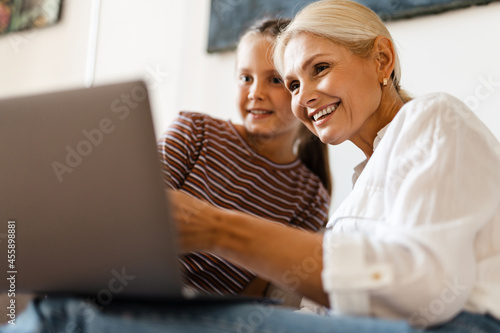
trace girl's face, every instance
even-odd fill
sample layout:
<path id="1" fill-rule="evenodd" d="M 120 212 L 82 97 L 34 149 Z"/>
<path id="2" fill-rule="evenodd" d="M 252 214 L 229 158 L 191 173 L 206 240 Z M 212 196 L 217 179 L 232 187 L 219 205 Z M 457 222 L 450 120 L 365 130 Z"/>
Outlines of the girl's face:
<path id="1" fill-rule="evenodd" d="M 251 34 L 246 36 L 240 41 L 237 52 L 237 100 L 240 112 L 247 132 L 252 135 L 260 135 L 264 137 L 273 137 L 286 135 L 295 136 L 300 125 L 300 121 L 295 118 L 291 110 L 291 96 L 275 69 L 271 59 L 272 53 L 272 41 L 267 37 L 257 34 Z"/>
<path id="2" fill-rule="evenodd" d="M 284 59 L 285 85 L 292 95 L 292 109 L 294 114 L 314 133 L 325 143 L 338 144 L 346 140 L 355 142 L 367 137 L 367 132 L 371 132 L 372 120 L 377 117 L 377 110 L 381 102 L 382 94 L 379 81 L 376 60 L 357 56 L 353 54 L 347 49 L 332 42 L 328 39 L 307 34 L 301 33 L 291 39 L 285 50 Z"/>

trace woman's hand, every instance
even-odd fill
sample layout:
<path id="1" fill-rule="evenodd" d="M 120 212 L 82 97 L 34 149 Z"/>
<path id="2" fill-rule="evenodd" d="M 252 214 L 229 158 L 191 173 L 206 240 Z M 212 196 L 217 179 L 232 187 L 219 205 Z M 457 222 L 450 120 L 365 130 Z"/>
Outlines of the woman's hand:
<path id="1" fill-rule="evenodd" d="M 213 250 L 215 243 L 217 231 L 217 221 L 220 221 L 220 214 L 221 210 L 216 208 L 208 203 L 177 190 L 168 190 L 168 195 L 171 202 L 171 208 L 173 212 L 174 219 L 177 223 L 177 229 L 178 233 L 179 245 L 181 252 L 198 251 L 209 251 Z"/>
<path id="2" fill-rule="evenodd" d="M 260 277 L 282 287 L 302 294 L 322 304 L 328 304 L 327 297 L 323 290 L 321 281 L 322 261 L 322 235 L 297 229 L 241 212 L 222 209 L 178 191 L 169 191 L 168 195 L 172 200 L 172 208 L 177 224 L 181 251 L 208 251 L 225 258 L 256 273 Z M 302 267 L 306 262 L 309 266 L 313 260 L 315 267 L 304 272 Z"/>
<path id="3" fill-rule="evenodd" d="M 248 244 L 255 241 L 255 230 L 251 227 L 255 226 L 256 220 L 263 220 L 256 217 L 242 212 L 216 207 L 205 201 L 198 199 L 179 191 L 173 190 L 169 190 L 168 194 L 171 199 L 173 215 L 177 225 L 180 252 L 201 251 L 208 251 L 223 256 L 227 255 L 229 251 L 234 250 L 234 245 Z M 280 229 L 285 227 L 283 225 L 279 225 Z"/>

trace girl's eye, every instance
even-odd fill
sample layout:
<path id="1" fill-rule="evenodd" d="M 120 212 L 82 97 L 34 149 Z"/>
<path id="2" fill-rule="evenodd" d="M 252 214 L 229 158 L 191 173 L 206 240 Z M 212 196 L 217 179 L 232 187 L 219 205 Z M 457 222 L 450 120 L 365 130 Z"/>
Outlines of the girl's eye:
<path id="1" fill-rule="evenodd" d="M 251 81 L 251 77 L 247 75 L 240 75 L 239 79 L 240 79 L 241 82 L 249 82 Z"/>
<path id="2" fill-rule="evenodd" d="M 283 82 L 281 78 L 279 77 L 273 77 L 271 80 L 272 83 L 275 84 L 282 84 Z"/>
<path id="3" fill-rule="evenodd" d="M 327 64 L 322 63 L 317 65 L 314 68 L 314 74 L 317 75 L 321 73 L 321 72 L 325 70 L 330 66 Z"/>

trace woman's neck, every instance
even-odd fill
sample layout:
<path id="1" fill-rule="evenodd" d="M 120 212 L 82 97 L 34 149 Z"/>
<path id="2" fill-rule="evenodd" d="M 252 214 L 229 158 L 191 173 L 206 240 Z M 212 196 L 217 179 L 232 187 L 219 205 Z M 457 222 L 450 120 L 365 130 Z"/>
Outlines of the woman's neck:
<path id="1" fill-rule="evenodd" d="M 367 159 L 371 157 L 374 148 L 373 144 L 378 132 L 393 120 L 396 115 L 404 104 L 403 101 L 395 89 L 392 89 L 383 96 L 378 109 L 367 121 L 363 126 L 363 133 L 353 138 L 352 142 L 363 151 Z"/>

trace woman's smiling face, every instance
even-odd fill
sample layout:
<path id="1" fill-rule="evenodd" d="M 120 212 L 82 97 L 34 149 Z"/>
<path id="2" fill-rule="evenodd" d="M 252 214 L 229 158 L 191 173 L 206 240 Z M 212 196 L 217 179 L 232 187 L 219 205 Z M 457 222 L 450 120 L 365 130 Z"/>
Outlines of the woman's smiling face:
<path id="1" fill-rule="evenodd" d="M 338 144 L 346 140 L 355 140 L 364 136 L 365 126 L 376 112 L 380 104 L 382 95 L 377 68 L 377 61 L 369 57 L 356 56 L 346 48 L 338 45 L 327 39 L 305 33 L 299 33 L 291 39 L 286 47 L 284 55 L 284 69 L 285 85 L 292 95 L 292 110 L 295 116 L 300 120 L 325 143 Z"/>

